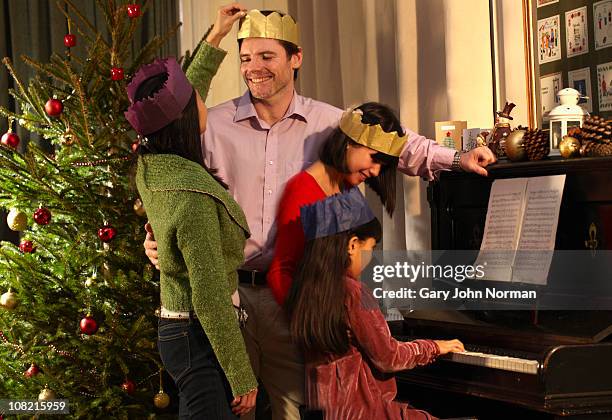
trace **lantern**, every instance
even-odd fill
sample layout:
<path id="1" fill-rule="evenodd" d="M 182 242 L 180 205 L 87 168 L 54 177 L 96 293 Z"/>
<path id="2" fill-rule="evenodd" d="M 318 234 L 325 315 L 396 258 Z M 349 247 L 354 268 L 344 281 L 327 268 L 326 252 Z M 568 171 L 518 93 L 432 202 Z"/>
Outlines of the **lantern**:
<path id="1" fill-rule="evenodd" d="M 587 115 L 588 117 L 588 112 L 578 105 L 579 98 L 585 98 L 581 96 L 580 92 L 571 88 L 564 88 L 557 93 L 560 101 L 560 105 L 552 109 L 549 114 L 550 142 L 550 155 L 560 155 L 559 148 L 559 144 L 563 137 L 567 134 L 569 128 L 576 127 L 581 127 Z"/>

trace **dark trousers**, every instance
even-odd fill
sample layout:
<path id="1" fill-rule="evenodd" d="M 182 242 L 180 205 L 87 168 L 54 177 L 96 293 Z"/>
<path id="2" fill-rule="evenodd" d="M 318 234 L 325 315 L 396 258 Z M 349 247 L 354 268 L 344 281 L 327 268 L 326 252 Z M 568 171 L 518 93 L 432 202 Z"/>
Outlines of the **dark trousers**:
<path id="1" fill-rule="evenodd" d="M 233 398 L 229 384 L 223 371 L 220 366 L 205 332 L 197 319 L 182 320 L 166 319 L 160 319 L 158 330 L 158 343 L 160 356 L 166 370 L 174 380 L 179 390 L 179 419 L 238 419 L 232 412 L 230 404 Z"/>

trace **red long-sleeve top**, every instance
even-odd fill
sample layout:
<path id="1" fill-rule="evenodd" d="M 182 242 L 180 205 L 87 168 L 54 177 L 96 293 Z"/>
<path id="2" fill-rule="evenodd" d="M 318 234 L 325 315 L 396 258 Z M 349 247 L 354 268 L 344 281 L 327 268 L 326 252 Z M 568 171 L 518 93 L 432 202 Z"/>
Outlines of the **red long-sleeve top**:
<path id="1" fill-rule="evenodd" d="M 277 232 L 274 256 L 267 275 L 267 282 L 277 302 L 282 306 L 285 301 L 291 286 L 294 274 L 303 254 L 305 243 L 305 238 L 300 218 L 300 207 L 310 204 L 328 197 L 311 174 L 302 171 L 290 179 L 287 183 L 279 204 L 277 212 Z"/>

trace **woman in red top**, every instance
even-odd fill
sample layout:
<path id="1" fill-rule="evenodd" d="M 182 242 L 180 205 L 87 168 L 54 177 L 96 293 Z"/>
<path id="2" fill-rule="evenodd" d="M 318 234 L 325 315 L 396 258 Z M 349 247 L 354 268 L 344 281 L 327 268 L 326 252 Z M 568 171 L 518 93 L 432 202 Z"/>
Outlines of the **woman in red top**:
<path id="1" fill-rule="evenodd" d="M 339 127 L 334 130 L 322 147 L 319 160 L 289 180 L 279 203 L 276 222 L 277 230 L 274 256 L 267 275 L 268 284 L 277 302 L 283 306 L 298 263 L 302 257 L 305 241 L 299 216 L 301 207 L 318 201 L 364 182 L 376 192 L 389 215 L 392 215 L 395 205 L 396 171 L 400 154 L 406 141 L 406 137 L 399 120 L 391 109 L 379 103 L 369 102 L 343 114 Z"/>
<path id="2" fill-rule="evenodd" d="M 335 195 L 301 208 L 301 218 L 307 243 L 287 300 L 287 308 L 290 315 L 290 331 L 296 343 L 303 348 L 306 356 L 307 402 L 309 409 L 322 410 L 326 420 L 415 419 L 433 419 L 428 413 L 410 407 L 406 404 L 394 401 L 397 391 L 393 372 L 431 363 L 438 355 L 465 350 L 459 340 L 417 340 L 410 342 L 399 342 L 392 337 L 387 324 L 370 290 L 357 280 L 363 267 L 368 264 L 366 251 L 372 251 L 381 236 L 381 226 L 370 210 L 362 194 L 356 187 L 344 193 Z"/>

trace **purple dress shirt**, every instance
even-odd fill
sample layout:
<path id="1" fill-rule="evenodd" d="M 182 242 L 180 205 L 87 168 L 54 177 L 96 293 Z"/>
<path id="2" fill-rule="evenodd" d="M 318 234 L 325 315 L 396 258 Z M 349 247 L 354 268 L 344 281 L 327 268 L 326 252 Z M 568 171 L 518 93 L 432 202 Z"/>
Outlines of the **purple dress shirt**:
<path id="1" fill-rule="evenodd" d="M 283 192 L 287 180 L 317 160 L 320 146 L 337 125 L 343 111 L 328 104 L 295 94 L 287 111 L 281 120 L 270 126 L 258 117 L 247 90 L 244 95 L 209 109 L 207 127 L 203 140 L 203 152 L 206 165 L 218 171 L 218 175 L 229 185 L 230 192 L 244 211 L 251 233 L 245 245 L 245 262 L 242 269 L 266 271 L 272 259 L 276 232 L 274 223 L 278 203 Z M 398 170 L 410 175 L 418 175 L 432 180 L 437 171 L 450 168 L 455 152 L 408 130 L 409 138 L 400 158 Z"/>

